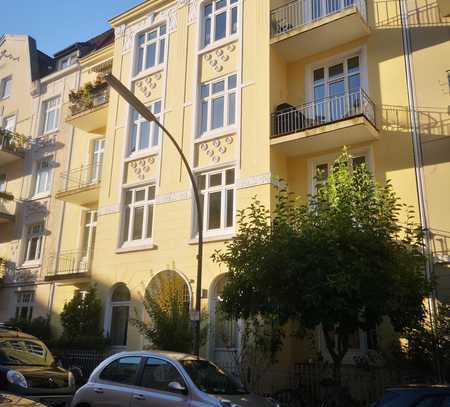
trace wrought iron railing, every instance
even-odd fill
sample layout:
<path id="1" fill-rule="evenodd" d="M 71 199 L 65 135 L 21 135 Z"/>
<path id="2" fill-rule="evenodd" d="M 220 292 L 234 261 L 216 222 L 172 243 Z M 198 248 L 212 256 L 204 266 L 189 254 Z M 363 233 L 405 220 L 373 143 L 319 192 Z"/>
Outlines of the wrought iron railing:
<path id="1" fill-rule="evenodd" d="M 49 266 L 47 271 L 47 275 L 59 275 L 82 274 L 90 273 L 92 258 L 92 250 L 70 250 L 68 251 L 62 251 L 58 254 L 54 254 L 50 256 Z"/>
<path id="2" fill-rule="evenodd" d="M 364 116 L 371 122 L 373 126 L 376 126 L 375 117 L 375 105 L 363 90 L 361 89 L 357 91 L 348 93 L 337 96 L 329 97 L 302 105 L 296 107 L 287 105 L 272 114 L 272 136 L 275 137 L 293 133 L 319 126 L 358 116 Z"/>
<path id="3" fill-rule="evenodd" d="M 107 84 L 99 85 L 88 93 L 88 97 L 82 97 L 80 98 L 69 106 L 72 116 L 79 114 L 108 103 L 109 99 L 109 86 Z"/>
<path id="4" fill-rule="evenodd" d="M 9 217 L 10 217 L 14 216 L 15 210 L 15 205 L 14 196 L 11 195 L 3 192 L 0 192 L 0 215 L 5 215 Z"/>
<path id="5" fill-rule="evenodd" d="M 271 36 L 274 37 L 278 35 L 287 33 L 309 23 L 316 21 L 350 7 L 356 7 L 359 11 L 362 17 L 367 21 L 367 13 L 366 0 L 295 0 L 286 4 L 271 11 Z"/>
<path id="6" fill-rule="evenodd" d="M 27 138 L 22 135 L 0 127 L 0 150 L 2 150 L 10 152 L 23 157 L 25 152 L 25 150 L 27 143 Z"/>
<path id="7" fill-rule="evenodd" d="M 101 162 L 100 164 L 83 166 L 82 167 L 67 171 L 61 174 L 61 184 L 59 192 L 66 192 L 75 190 L 90 186 L 93 186 L 99 184 L 101 180 Z"/>

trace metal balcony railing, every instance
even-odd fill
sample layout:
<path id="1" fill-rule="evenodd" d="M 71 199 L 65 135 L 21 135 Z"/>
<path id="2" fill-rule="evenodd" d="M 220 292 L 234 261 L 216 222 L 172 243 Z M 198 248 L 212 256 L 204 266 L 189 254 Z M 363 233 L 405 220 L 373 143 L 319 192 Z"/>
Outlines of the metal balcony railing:
<path id="1" fill-rule="evenodd" d="M 364 116 L 376 127 L 375 116 L 375 105 L 370 99 L 362 89 L 357 91 L 348 93 L 337 96 L 329 97 L 302 105 L 298 106 L 281 105 L 281 108 L 272 114 L 272 136 L 275 137 L 298 132 L 315 127 L 347 119 L 358 116 Z"/>
<path id="2" fill-rule="evenodd" d="M 101 179 L 101 162 L 100 164 L 83 166 L 82 167 L 67 171 L 61 174 L 61 186 L 59 192 L 65 192 L 72 191 L 86 187 L 96 185 L 100 183 Z"/>
<path id="3" fill-rule="evenodd" d="M 83 274 L 91 272 L 90 271 L 92 259 L 92 250 L 87 251 L 79 250 L 62 251 L 58 254 L 54 254 L 50 256 L 49 269 L 48 267 L 47 275 L 51 276 L 60 275 Z"/>
<path id="4" fill-rule="evenodd" d="M 109 86 L 106 84 L 99 86 L 88 93 L 88 97 L 82 98 L 73 103 L 69 106 L 72 116 L 85 112 L 89 110 L 108 103 L 109 99 Z"/>
<path id="5" fill-rule="evenodd" d="M 367 21 L 367 11 L 366 0 L 295 0 L 287 4 L 277 8 L 271 11 L 271 36 L 274 37 L 278 35 L 287 33 L 302 26 L 316 21 L 350 7 L 356 7 L 359 11 L 362 17 Z"/>
<path id="6" fill-rule="evenodd" d="M 25 150 L 27 143 L 27 138 L 24 136 L 3 128 L 0 128 L 0 150 L 6 151 L 23 157 L 25 152 Z"/>

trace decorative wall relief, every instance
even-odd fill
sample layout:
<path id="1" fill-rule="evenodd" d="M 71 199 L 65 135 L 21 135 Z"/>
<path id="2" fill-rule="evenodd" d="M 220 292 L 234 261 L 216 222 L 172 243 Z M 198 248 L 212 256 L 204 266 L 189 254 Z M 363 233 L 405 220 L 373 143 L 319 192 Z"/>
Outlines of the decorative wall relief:
<path id="1" fill-rule="evenodd" d="M 137 182 L 156 177 L 156 169 L 157 155 L 150 155 L 152 156 L 145 157 L 132 161 L 127 164 L 127 172 L 126 183 L 130 183 Z"/>
<path id="2" fill-rule="evenodd" d="M 234 134 L 229 136 L 223 137 L 203 142 L 197 144 L 198 153 L 197 154 L 197 166 L 203 166 L 207 165 L 216 164 L 229 161 L 233 159 L 234 149 L 234 145 L 233 145 L 235 138 Z"/>
<path id="3" fill-rule="evenodd" d="M 162 76 L 162 72 L 158 72 L 154 74 L 146 77 L 135 82 L 135 93 L 141 94 L 142 98 L 147 98 L 153 97 L 153 99 L 160 97 L 161 90 L 160 88 Z"/>
<path id="4" fill-rule="evenodd" d="M 235 71 L 237 67 L 236 66 L 237 61 L 236 56 L 236 51 L 237 47 L 235 43 L 231 43 L 223 47 L 214 50 L 203 55 L 202 68 L 202 81 L 206 81 L 218 76 L 218 74 L 226 74 Z"/>

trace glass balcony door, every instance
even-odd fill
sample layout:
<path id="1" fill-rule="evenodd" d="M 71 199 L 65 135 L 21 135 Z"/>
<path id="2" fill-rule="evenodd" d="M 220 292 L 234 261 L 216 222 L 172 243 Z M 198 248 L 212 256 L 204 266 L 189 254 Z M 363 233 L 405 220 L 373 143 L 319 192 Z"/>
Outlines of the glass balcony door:
<path id="1" fill-rule="evenodd" d="M 92 147 L 91 168 L 91 173 L 90 180 L 92 183 L 96 183 L 100 181 L 102 165 L 104 153 L 105 139 L 103 138 L 94 140 Z"/>
<path id="2" fill-rule="evenodd" d="M 81 268 L 85 267 L 87 271 L 95 243 L 97 222 L 97 210 L 90 210 L 85 212 L 84 217 L 82 236 L 80 267 Z"/>
<path id="3" fill-rule="evenodd" d="M 354 4 L 354 0 L 306 0 L 307 4 L 310 3 L 310 14 L 312 20 L 316 20 L 321 18 L 325 16 L 339 11 Z"/>

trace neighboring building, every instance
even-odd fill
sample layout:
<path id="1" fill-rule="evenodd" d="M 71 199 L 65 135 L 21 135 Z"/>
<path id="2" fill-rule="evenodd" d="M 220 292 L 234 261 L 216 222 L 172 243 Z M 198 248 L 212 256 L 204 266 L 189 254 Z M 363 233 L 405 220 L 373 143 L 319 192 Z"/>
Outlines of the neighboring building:
<path id="1" fill-rule="evenodd" d="M 216 306 L 226 278 L 226 270 L 211 261 L 212 253 L 235 235 L 236 211 L 248 206 L 253 196 L 271 207 L 281 177 L 292 191 L 305 196 L 315 189 L 313 177 L 317 168 L 327 172 L 345 144 L 353 157 L 351 166 L 365 162 L 382 184 L 389 178 L 404 203 L 425 214 L 442 286 L 448 283 L 450 218 L 446 210 L 450 196 L 449 61 L 443 56 L 450 55 L 449 19 L 436 2 L 353 0 L 320 1 L 246 0 L 149 0 L 110 20 L 115 36 L 108 32 L 94 39 L 98 46 L 79 59 L 79 80 L 65 79 L 64 92 L 60 91 L 66 105 L 68 88 L 83 89 L 90 95 L 87 101 L 74 93 L 60 133 L 63 145 L 60 164 L 61 184 L 55 187 L 48 211 L 62 213 L 52 225 L 51 266 L 45 268 L 43 280 L 49 287 L 47 296 L 40 298 L 55 322 L 64 304 L 76 290 L 96 283 L 105 306 L 104 329 L 116 348 L 138 349 L 145 343 L 128 318 L 143 314 L 141 295 L 162 275 L 177 275 L 184 285 L 192 307 L 196 288 L 197 229 L 190 181 L 177 151 L 155 126 L 144 120 L 96 76 L 110 70 L 156 114 L 181 145 L 197 175 L 203 199 L 205 238 L 202 306 L 208 309 L 211 333 L 204 353 L 221 364 L 230 363 L 232 354 L 240 347 L 236 324 L 216 318 Z M 375 345 L 372 336 L 362 332 L 355 334 L 347 361 Z M 291 363 L 310 357 L 309 350 L 288 339 L 283 358 Z M 56 66 L 70 71 L 72 47 L 61 54 Z M 412 81 L 408 84 L 404 50 L 411 44 Z M 424 178 L 423 199 L 426 205 L 419 208 L 417 179 Z M 319 330 L 314 341 L 318 350 L 324 352 Z M 415 151 L 412 134 L 421 136 Z M 40 81 L 50 83 L 57 72 Z M 450 290 L 439 290 L 442 299 Z M 53 97 L 59 92 L 47 86 Z"/>

